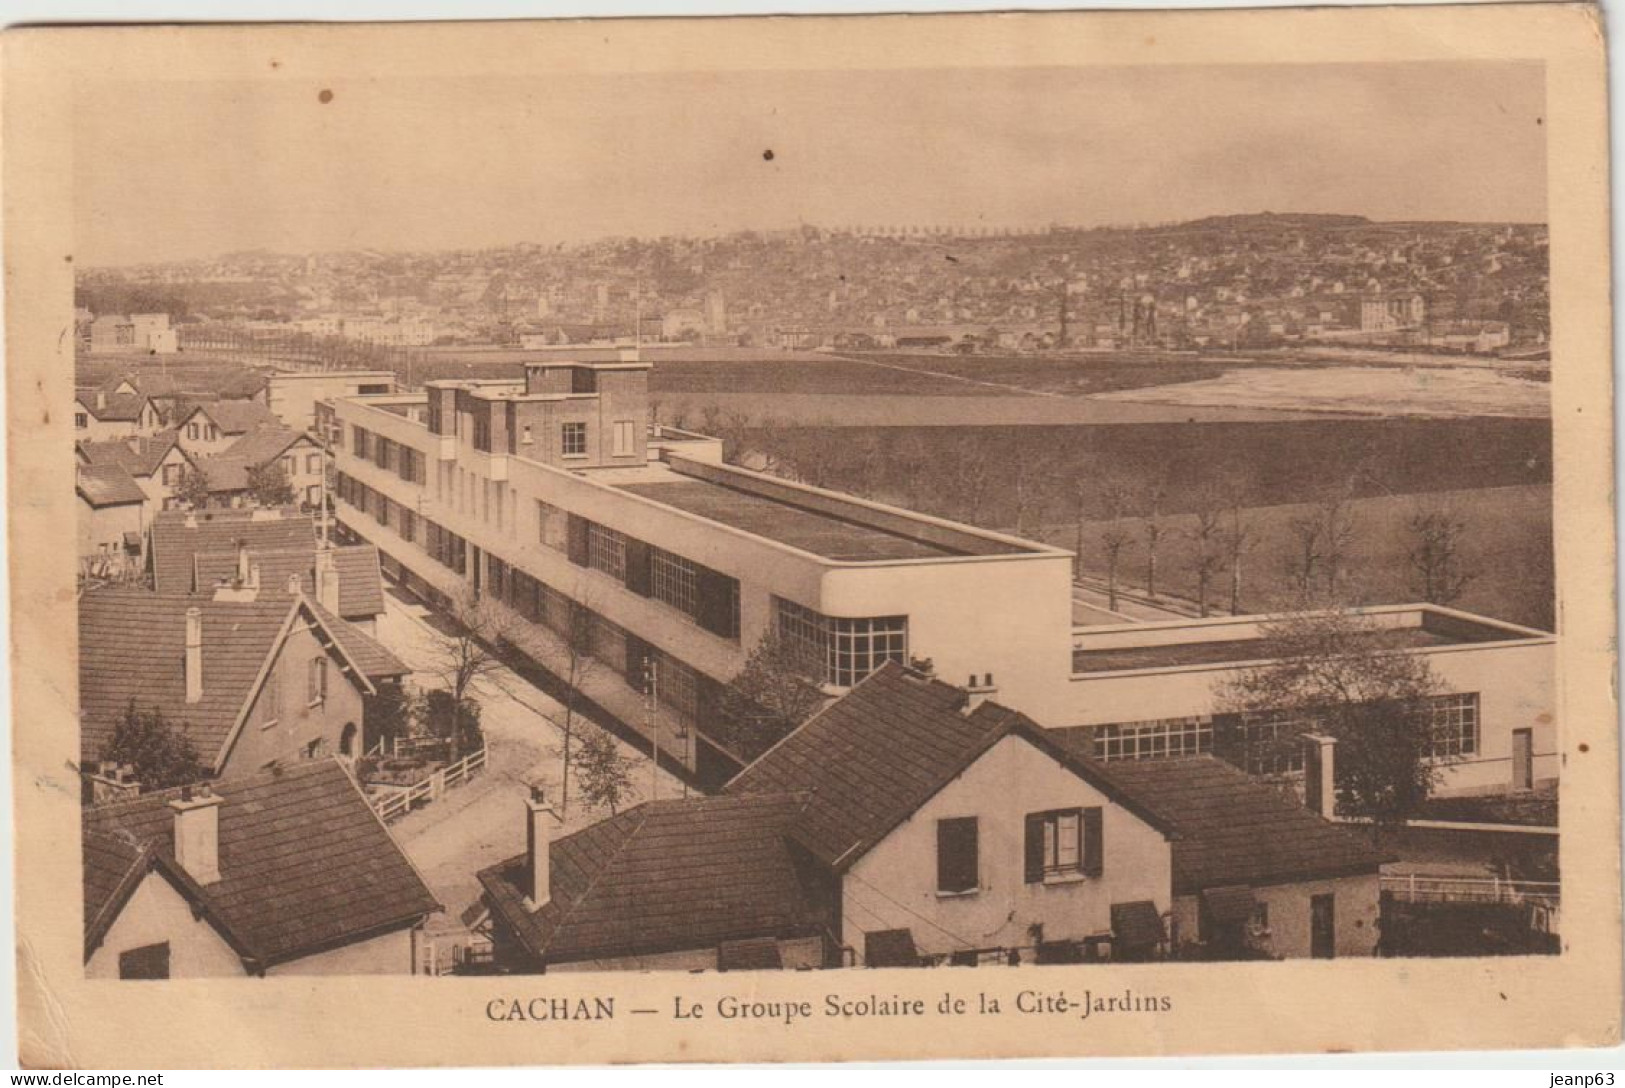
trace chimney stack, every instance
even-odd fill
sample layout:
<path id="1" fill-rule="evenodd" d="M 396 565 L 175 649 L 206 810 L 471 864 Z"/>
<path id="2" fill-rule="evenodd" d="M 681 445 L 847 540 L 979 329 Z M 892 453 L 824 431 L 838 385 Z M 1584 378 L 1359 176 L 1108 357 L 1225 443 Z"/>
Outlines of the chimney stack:
<path id="1" fill-rule="evenodd" d="M 967 697 L 961 712 L 967 715 L 971 713 L 997 693 L 997 688 L 994 684 L 992 673 L 986 673 L 979 684 L 976 674 L 970 674 L 965 690 Z"/>
<path id="2" fill-rule="evenodd" d="M 245 541 L 239 540 L 237 551 L 237 580 L 240 585 L 246 586 L 249 581 L 251 571 L 249 551 Z"/>
<path id="3" fill-rule="evenodd" d="M 208 885 L 219 881 L 219 809 L 223 799 L 213 794 L 207 785 L 183 787 L 181 797 L 168 803 L 174 814 L 174 851 L 176 859 L 185 871 L 200 884 Z"/>
<path id="4" fill-rule="evenodd" d="M 339 614 L 339 573 L 334 565 L 332 549 L 323 547 L 316 552 L 315 569 L 316 599 L 323 608 L 335 615 Z"/>
<path id="5" fill-rule="evenodd" d="M 1298 738 L 1304 746 L 1305 783 L 1305 803 L 1308 808 L 1326 819 L 1334 819 L 1336 806 L 1335 769 L 1335 738 L 1317 734 L 1304 733 Z"/>
<path id="6" fill-rule="evenodd" d="M 184 666 L 186 697 L 187 704 L 195 704 L 201 700 L 203 692 L 202 659 L 203 645 L 202 622 L 202 612 L 196 605 L 187 609 L 185 615 L 185 662 Z"/>
<path id="7" fill-rule="evenodd" d="M 530 909 L 538 909 L 549 903 L 551 878 L 550 851 L 554 829 L 560 821 L 552 806 L 546 786 L 534 784 L 526 803 L 527 813 L 527 853 L 529 864 L 529 886 L 525 889 Z"/>

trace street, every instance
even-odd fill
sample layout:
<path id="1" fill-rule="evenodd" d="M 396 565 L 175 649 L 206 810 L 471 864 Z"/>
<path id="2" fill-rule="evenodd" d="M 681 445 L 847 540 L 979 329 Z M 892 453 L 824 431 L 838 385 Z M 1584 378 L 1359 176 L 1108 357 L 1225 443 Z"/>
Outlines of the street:
<path id="1" fill-rule="evenodd" d="M 454 938 L 465 931 L 459 915 L 480 896 L 477 871 L 525 849 L 525 801 L 531 783 L 562 784 L 564 707 L 504 666 L 481 676 L 472 689 L 480 705 L 487 750 L 487 768 L 479 776 L 390 825 L 392 831 L 446 911 L 428 923 L 430 939 Z M 422 689 L 442 686 L 432 671 L 444 637 L 426 621 L 432 611 L 415 599 L 391 588 L 385 595 L 386 611 L 378 620 L 377 639 L 414 671 L 408 681 Z M 648 752 L 640 752 L 616 738 L 621 751 L 639 761 L 633 773 L 632 793 L 623 809 L 647 799 L 651 788 Z M 593 811 L 575 800 L 578 788 L 572 775 L 568 814 L 557 835 L 565 835 L 610 815 L 607 811 Z M 663 768 L 658 773 L 657 797 L 668 799 L 683 796 L 683 784 Z M 577 735 L 584 726 L 578 713 Z"/>

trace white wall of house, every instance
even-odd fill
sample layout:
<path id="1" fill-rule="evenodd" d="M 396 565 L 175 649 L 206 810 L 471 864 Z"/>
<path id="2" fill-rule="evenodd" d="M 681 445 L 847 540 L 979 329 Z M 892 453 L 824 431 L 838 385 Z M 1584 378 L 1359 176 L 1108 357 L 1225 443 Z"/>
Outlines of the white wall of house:
<path id="1" fill-rule="evenodd" d="M 119 979 L 120 953 L 167 941 L 170 947 L 170 976 L 176 978 L 240 976 L 245 973 L 240 959 L 208 920 L 194 917 L 189 903 L 162 874 L 149 871 L 85 966 L 87 979 Z"/>
<path id="2" fill-rule="evenodd" d="M 408 927 L 267 968 L 266 977 L 323 975 L 332 976 L 355 975 L 403 975 L 413 973 L 416 930 Z"/>
<path id="3" fill-rule="evenodd" d="M 77 500 L 78 553 L 79 557 L 100 556 L 124 556 L 124 533 L 142 534 L 146 524 L 144 504 L 137 502 L 124 503 L 108 506 L 94 507 L 80 495 Z"/>
<path id="4" fill-rule="evenodd" d="M 1311 898 L 1325 894 L 1333 895 L 1334 948 L 1337 957 L 1368 957 L 1374 955 L 1380 935 L 1380 875 L 1373 874 L 1254 887 L 1254 900 L 1266 906 L 1268 917 L 1267 934 L 1257 937 L 1255 943 L 1266 952 L 1285 958 L 1308 958 L 1311 954 Z M 1174 903 L 1174 919 L 1181 942 L 1199 938 L 1199 896 L 1180 896 Z"/>
<path id="5" fill-rule="evenodd" d="M 1169 843 L 1162 833 L 1122 807 L 1025 739 L 1007 736 L 864 855 L 842 879 L 842 941 L 862 958 L 866 932 L 898 928 L 911 929 L 916 947 L 926 954 L 943 954 L 964 948 L 1025 947 L 1035 944 L 1032 927 L 1041 924 L 1043 940 L 1072 940 L 1109 933 L 1111 904 L 1150 899 L 1162 913 L 1170 910 L 1171 866 Z M 1102 806 L 1104 863 L 1101 876 L 1025 884 L 1025 818 L 1030 812 Z M 978 818 L 979 888 L 969 895 L 937 892 L 937 822 L 966 815 Z"/>

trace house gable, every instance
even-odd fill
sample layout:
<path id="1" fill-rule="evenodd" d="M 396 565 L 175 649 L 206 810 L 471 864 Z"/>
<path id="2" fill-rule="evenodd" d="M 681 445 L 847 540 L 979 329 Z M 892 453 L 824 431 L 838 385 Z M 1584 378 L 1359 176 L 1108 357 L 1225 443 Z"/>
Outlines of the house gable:
<path id="1" fill-rule="evenodd" d="M 841 877 L 843 944 L 862 950 L 865 932 L 910 928 L 917 948 L 930 955 L 981 948 L 1031 946 L 1038 926 L 1044 940 L 1077 940 L 1111 933 L 1111 905 L 1149 899 L 1163 912 L 1171 908 L 1171 846 L 1167 833 L 1115 800 L 1109 792 L 1025 736 L 1008 735 L 1001 738 L 869 848 Z M 1026 879 L 1026 821 L 1033 813 L 1100 808 L 1103 861 L 1099 875 L 1068 873 L 1031 883 Z M 978 879 L 976 890 L 962 894 L 943 893 L 938 887 L 938 821 L 975 817 Z"/>
<path id="2" fill-rule="evenodd" d="M 121 960 L 129 953 L 159 945 L 166 946 L 168 973 L 173 978 L 242 976 L 245 969 L 241 958 L 207 912 L 197 910 L 195 901 L 184 892 L 182 883 L 168 873 L 163 865 L 143 863 L 134 875 L 132 885 L 114 909 L 94 947 L 86 950 L 85 975 L 92 979 L 120 979 Z"/>

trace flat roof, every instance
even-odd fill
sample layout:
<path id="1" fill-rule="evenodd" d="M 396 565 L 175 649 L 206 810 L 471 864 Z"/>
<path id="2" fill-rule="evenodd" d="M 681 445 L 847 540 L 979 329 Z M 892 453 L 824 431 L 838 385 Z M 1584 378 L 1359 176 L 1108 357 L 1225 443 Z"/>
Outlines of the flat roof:
<path id="1" fill-rule="evenodd" d="M 1157 645 L 1073 650 L 1073 675 L 1185 666 L 1210 665 L 1260 660 L 1271 655 L 1268 639 L 1253 637 L 1218 641 L 1197 641 Z M 1387 649 L 1416 649 L 1440 646 L 1496 642 L 1525 636 L 1491 627 L 1463 625 L 1446 630 L 1412 627 L 1375 630 L 1355 636 Z"/>
<path id="2" fill-rule="evenodd" d="M 908 536 L 887 531 L 816 510 L 704 480 L 674 474 L 664 481 L 629 482 L 616 485 L 619 489 L 734 528 L 832 560 L 854 562 L 950 557 L 969 553 Z"/>

